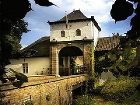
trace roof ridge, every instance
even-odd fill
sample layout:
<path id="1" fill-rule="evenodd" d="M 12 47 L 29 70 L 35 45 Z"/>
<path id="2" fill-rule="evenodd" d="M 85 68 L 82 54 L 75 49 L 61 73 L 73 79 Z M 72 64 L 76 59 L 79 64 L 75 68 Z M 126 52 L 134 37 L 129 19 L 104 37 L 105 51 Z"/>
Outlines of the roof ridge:
<path id="1" fill-rule="evenodd" d="M 73 11 L 68 14 L 67 15 L 68 20 L 73 20 L 82 19 L 86 19 L 87 17 L 79 10 L 75 10 Z M 57 21 L 66 21 L 66 16 L 63 17 L 59 20 Z"/>

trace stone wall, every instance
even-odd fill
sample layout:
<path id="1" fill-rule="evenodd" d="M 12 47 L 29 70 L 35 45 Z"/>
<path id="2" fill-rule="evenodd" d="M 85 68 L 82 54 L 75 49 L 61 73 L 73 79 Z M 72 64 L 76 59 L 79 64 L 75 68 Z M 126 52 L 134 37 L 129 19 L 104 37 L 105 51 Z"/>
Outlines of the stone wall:
<path id="1" fill-rule="evenodd" d="M 79 41 L 65 42 L 55 42 L 51 43 L 50 50 L 50 67 L 52 71 L 52 75 L 57 75 L 55 76 L 59 75 L 59 53 L 61 50 L 62 49 L 65 47 L 73 46 L 79 48 L 83 53 L 83 62 L 84 66 L 88 66 L 93 65 L 90 63 L 92 63 L 91 59 L 92 57 L 93 51 L 92 53 L 92 48 L 94 48 L 93 40 L 87 40 L 83 41 Z M 87 67 L 87 68 L 90 72 L 91 68 L 91 67 Z M 85 71 L 87 71 L 86 69 Z"/>
<path id="2" fill-rule="evenodd" d="M 4 104 L 5 105 L 30 105 L 32 104 L 26 104 L 24 103 L 31 102 L 33 103 L 33 105 L 69 105 L 70 102 L 71 104 L 72 98 L 72 92 L 73 88 L 79 84 L 84 83 L 82 82 L 86 81 L 86 75 L 73 75 L 75 76 L 70 76 L 57 78 L 53 77 L 49 78 L 48 79 L 44 77 L 40 79 L 38 77 L 38 81 L 35 77 L 35 79 L 31 78 L 28 83 L 24 83 L 22 87 L 20 88 L 13 87 L 13 86 L 9 84 L 5 84 L 0 86 L 0 93 L 1 97 L 0 101 L 0 105 L 3 105 L 3 103 L 4 102 L 8 104 Z"/>

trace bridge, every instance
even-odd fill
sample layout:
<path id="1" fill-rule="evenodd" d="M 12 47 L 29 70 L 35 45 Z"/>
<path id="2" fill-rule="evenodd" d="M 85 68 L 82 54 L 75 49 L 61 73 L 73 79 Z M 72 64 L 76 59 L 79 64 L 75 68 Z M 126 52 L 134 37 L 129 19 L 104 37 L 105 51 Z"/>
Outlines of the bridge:
<path id="1" fill-rule="evenodd" d="M 9 105 L 24 105 L 26 103 L 33 103 L 33 105 L 69 105 L 72 101 L 72 90 L 73 90 L 81 86 L 87 79 L 87 75 L 86 74 L 83 74 L 79 75 L 75 75 L 58 77 L 52 76 L 35 76 L 29 77 L 29 82 L 25 83 L 20 87 L 22 88 L 17 88 L 13 86 L 10 84 L 6 84 L 0 85 L 0 91 L 1 103 L 4 102 L 8 104 Z"/>

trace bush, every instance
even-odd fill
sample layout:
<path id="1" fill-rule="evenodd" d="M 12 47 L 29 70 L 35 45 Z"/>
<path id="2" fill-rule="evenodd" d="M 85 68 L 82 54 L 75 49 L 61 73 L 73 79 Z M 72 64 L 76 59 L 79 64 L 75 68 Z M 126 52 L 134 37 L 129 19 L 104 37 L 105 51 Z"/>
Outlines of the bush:
<path id="1" fill-rule="evenodd" d="M 121 101 L 131 96 L 136 91 L 136 87 L 140 84 L 140 80 L 139 80 L 135 78 L 123 77 L 119 77 L 118 79 L 110 81 L 107 81 L 104 85 L 104 86 L 101 91 L 102 96 L 106 99 L 115 99 L 117 101 Z"/>
<path id="2" fill-rule="evenodd" d="M 74 100 L 73 101 L 72 105 L 97 105 L 95 104 L 94 104 L 93 97 L 87 95 L 83 95 L 83 96 L 76 97 L 78 98 Z"/>
<path id="3" fill-rule="evenodd" d="M 30 100 L 26 100 L 28 101 L 25 101 L 24 105 L 33 105 L 33 102 Z"/>

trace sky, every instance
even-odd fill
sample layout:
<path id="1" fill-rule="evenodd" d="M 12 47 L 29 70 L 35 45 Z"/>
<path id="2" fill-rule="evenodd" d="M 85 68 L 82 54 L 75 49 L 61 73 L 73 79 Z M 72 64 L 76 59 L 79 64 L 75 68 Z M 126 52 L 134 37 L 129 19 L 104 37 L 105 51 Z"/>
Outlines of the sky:
<path id="1" fill-rule="evenodd" d="M 128 31 L 131 27 L 130 26 L 130 21 L 131 17 L 127 17 L 129 18 L 127 20 L 118 22 L 115 25 L 115 21 L 111 18 L 110 13 L 110 12 L 112 5 L 115 1 L 113 0 L 49 0 L 58 6 L 52 6 L 48 7 L 40 6 L 37 4 L 35 4 L 34 0 L 29 0 L 31 4 L 31 6 L 33 10 L 27 13 L 27 14 L 24 19 L 27 23 L 28 21 L 28 29 L 31 30 L 27 33 L 24 33 L 21 40 L 21 44 L 23 48 L 27 46 L 40 38 L 44 36 L 50 36 L 50 28 L 48 23 L 46 22 L 51 21 L 55 21 L 60 19 L 65 15 L 65 11 L 67 11 L 67 14 L 73 11 L 74 10 L 79 10 L 79 9 L 88 17 L 94 16 L 95 19 L 98 23 L 101 28 L 100 37 L 106 37 L 114 35 L 111 33 L 118 33 L 122 35 Z"/>

